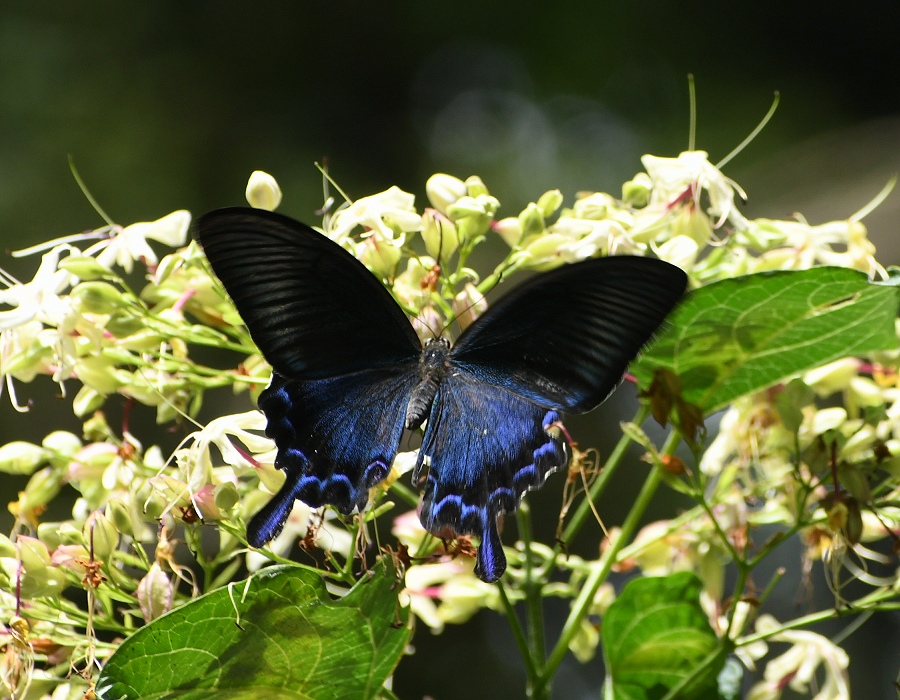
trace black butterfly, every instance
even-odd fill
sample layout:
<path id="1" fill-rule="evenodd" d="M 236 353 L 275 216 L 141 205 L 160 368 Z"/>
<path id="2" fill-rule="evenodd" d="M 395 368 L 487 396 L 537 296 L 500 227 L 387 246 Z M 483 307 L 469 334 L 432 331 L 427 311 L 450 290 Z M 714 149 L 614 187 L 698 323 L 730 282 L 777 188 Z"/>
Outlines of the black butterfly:
<path id="1" fill-rule="evenodd" d="M 199 220 L 196 235 L 262 353 L 274 370 L 273 380 L 258 401 L 268 420 L 267 433 L 278 447 L 276 466 L 287 474 L 284 486 L 248 524 L 248 542 L 259 547 L 280 532 L 296 498 L 315 508 L 329 503 L 345 514 L 367 504 L 369 489 L 387 477 L 404 432 L 427 423 L 413 478 L 428 469 L 419 519 L 427 530 L 437 533 L 475 534 L 481 538 L 475 572 L 483 581 L 496 581 L 507 567 L 496 522 L 501 513 L 514 511 L 526 490 L 539 488 L 549 473 L 568 464 L 567 446 L 555 426 L 564 412 L 587 412 L 602 402 L 618 384 L 626 367 L 682 296 L 687 282 L 684 271 L 657 259 L 624 256 L 592 259 L 562 267 L 525 282 L 506 295 L 463 332 L 453 346 L 443 338 L 430 339 L 423 347 L 409 320 L 379 280 L 348 252 L 320 233 L 288 217 L 259 209 L 227 208 L 208 213 Z"/>

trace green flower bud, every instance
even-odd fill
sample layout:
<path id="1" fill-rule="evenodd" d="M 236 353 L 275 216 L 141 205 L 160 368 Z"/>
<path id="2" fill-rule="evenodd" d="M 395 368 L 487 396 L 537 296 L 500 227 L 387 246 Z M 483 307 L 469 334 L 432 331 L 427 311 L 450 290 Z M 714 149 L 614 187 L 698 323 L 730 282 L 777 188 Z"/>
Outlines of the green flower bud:
<path id="1" fill-rule="evenodd" d="M 270 211 L 274 211 L 280 203 L 282 198 L 282 193 L 279 186 L 274 178 L 267 173 L 258 170 L 251 173 L 246 190 L 246 198 L 252 207 Z"/>
<path id="2" fill-rule="evenodd" d="M 652 187 L 652 181 L 648 173 L 640 172 L 633 179 L 624 183 L 622 189 L 622 198 L 625 204 L 637 208 L 641 208 L 647 205 Z"/>
<path id="3" fill-rule="evenodd" d="M 523 211 L 519 215 L 519 221 L 522 231 L 522 236 L 525 238 L 542 233 L 545 229 L 543 215 L 541 210 L 537 204 L 533 203 L 529 203 Z"/>
<path id="4" fill-rule="evenodd" d="M 125 338 L 137 333 L 145 328 L 143 320 L 139 319 L 127 312 L 119 311 L 110 316 L 105 325 L 105 329 L 117 338 Z"/>
<path id="5" fill-rule="evenodd" d="M 171 609 L 173 600 L 174 588 L 169 578 L 158 563 L 154 562 L 147 574 L 140 581 L 137 588 L 136 595 L 144 620 L 148 623 L 167 612 Z"/>
<path id="6" fill-rule="evenodd" d="M 132 520 L 132 513 L 128 506 L 120 500 L 116 499 L 109 501 L 106 507 L 106 515 L 110 520 L 118 532 L 131 537 L 135 537 L 136 529 Z"/>
<path id="7" fill-rule="evenodd" d="M 22 564 L 21 589 L 22 598 L 32 598 L 44 596 L 58 596 L 65 584 L 65 575 L 63 571 L 53 566 L 48 549 L 40 540 L 31 537 L 19 536 L 16 541 L 19 560 Z"/>
<path id="8" fill-rule="evenodd" d="M 0 471 L 11 474 L 18 474 L 25 475 L 30 474 L 41 464 L 46 461 L 48 455 L 46 450 L 39 446 L 25 441 L 14 441 L 0 447 Z"/>
<path id="9" fill-rule="evenodd" d="M 225 482 L 216 486 L 214 500 L 216 507 L 221 511 L 227 513 L 240 502 L 240 496 L 235 485 L 230 482 Z"/>
<path id="10" fill-rule="evenodd" d="M 62 476 L 58 471 L 49 467 L 46 467 L 34 473 L 26 486 L 24 491 L 20 493 L 20 498 L 17 504 L 18 514 L 22 515 L 46 505 L 57 495 L 62 485 Z"/>
<path id="11" fill-rule="evenodd" d="M 71 522 L 58 523 L 57 535 L 61 545 L 80 546 L 84 546 L 86 543 L 82 533 L 82 529 Z"/>
<path id="12" fill-rule="evenodd" d="M 50 433 L 42 440 L 42 446 L 46 449 L 62 457 L 70 457 L 78 452 L 83 446 L 81 440 L 74 434 L 67 431 L 58 430 Z"/>
<path id="13" fill-rule="evenodd" d="M 468 193 L 465 182 L 450 175 L 439 173 L 431 176 L 426 183 L 425 187 L 427 196 L 433 208 L 446 215 L 448 207 Z"/>
<path id="14" fill-rule="evenodd" d="M 86 519 L 82 532 L 86 546 L 96 560 L 108 562 L 111 554 L 118 546 L 119 534 L 111 520 L 99 511 L 95 511 Z"/>
<path id="15" fill-rule="evenodd" d="M 485 206 L 487 202 L 483 199 L 466 196 L 461 198 L 448 207 L 447 214 L 453 221 L 458 221 L 467 217 L 476 216 L 482 216 L 487 213 Z"/>
<path id="16" fill-rule="evenodd" d="M 89 281 L 78 284 L 72 291 L 70 295 L 76 302 L 82 311 L 99 314 L 110 314 L 126 303 L 122 292 L 111 284 L 101 281 Z"/>
<path id="17" fill-rule="evenodd" d="M 62 259 L 58 264 L 58 268 L 69 272 L 82 280 L 92 280 L 107 276 L 111 273 L 108 269 L 101 265 L 92 256 L 69 256 Z"/>
<path id="18" fill-rule="evenodd" d="M 37 538 L 46 545 L 49 550 L 56 550 L 60 545 L 64 544 L 61 539 L 59 531 L 60 522 L 43 522 L 38 525 L 37 530 Z"/>
<path id="19" fill-rule="evenodd" d="M 569 643 L 568 647 L 578 661 L 582 663 L 587 663 L 593 659 L 600 641 L 600 632 L 597 626 L 588 619 L 584 619 Z"/>
<path id="20" fill-rule="evenodd" d="M 522 239 L 522 226 L 518 217 L 508 217 L 495 222 L 494 221 L 493 228 L 510 248 L 516 247 Z"/>
<path id="21" fill-rule="evenodd" d="M 450 258 L 457 249 L 459 241 L 456 227 L 454 223 L 434 209 L 426 209 L 422 217 L 423 227 L 421 234 L 424 240 L 428 254 L 438 260 L 445 262 Z"/>
<path id="22" fill-rule="evenodd" d="M 466 179 L 465 184 L 469 196 L 477 198 L 478 197 L 489 194 L 488 190 L 480 177 L 472 175 Z"/>
<path id="23" fill-rule="evenodd" d="M 75 364 L 74 369 L 75 376 L 86 386 L 102 394 L 108 394 L 115 393 L 123 384 L 117 376 L 117 367 L 115 363 L 106 357 L 93 355 L 79 359 Z"/>
<path id="24" fill-rule="evenodd" d="M 537 203 L 538 208 L 545 219 L 550 217 L 559 209 L 563 202 L 563 196 L 559 189 L 545 192 L 539 199 Z"/>

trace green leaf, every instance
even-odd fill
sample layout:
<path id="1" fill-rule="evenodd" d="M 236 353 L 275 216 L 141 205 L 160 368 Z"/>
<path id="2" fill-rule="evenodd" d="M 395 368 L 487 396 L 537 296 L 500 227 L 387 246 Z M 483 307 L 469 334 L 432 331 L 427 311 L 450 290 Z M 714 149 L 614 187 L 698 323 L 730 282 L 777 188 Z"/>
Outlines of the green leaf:
<path id="1" fill-rule="evenodd" d="M 409 638 L 408 611 L 398 606 L 396 576 L 384 569 L 357 584 L 343 599 L 332 601 L 319 574 L 299 567 L 270 567 L 244 582 L 213 591 L 155 620 L 126 640 L 105 664 L 95 687 L 100 700 L 177 699 L 237 700 L 263 698 L 270 700 L 369 698 L 376 697 L 402 655 Z"/>
<path id="2" fill-rule="evenodd" d="M 719 642 L 698 602 L 702 586 L 698 578 L 690 572 L 683 572 L 665 577 L 638 578 L 629 582 L 603 618 L 603 646 L 611 694 L 616 700 L 659 700 L 674 688 L 679 687 L 678 698 L 682 700 L 719 698 L 717 676 L 725 663 L 725 651 L 715 654 Z M 694 679 L 687 680 L 704 661 L 710 661 Z"/>
<path id="3" fill-rule="evenodd" d="M 718 410 L 744 395 L 766 388 L 793 375 L 844 357 L 894 349 L 899 345 L 894 324 L 900 305 L 900 288 L 892 284 L 870 283 L 864 273 L 846 268 L 820 267 L 807 270 L 765 272 L 713 283 L 695 290 L 671 315 L 665 331 L 631 369 L 641 387 L 648 388 L 656 369 L 669 369 L 680 377 L 683 399 L 700 407 L 706 415 Z"/>

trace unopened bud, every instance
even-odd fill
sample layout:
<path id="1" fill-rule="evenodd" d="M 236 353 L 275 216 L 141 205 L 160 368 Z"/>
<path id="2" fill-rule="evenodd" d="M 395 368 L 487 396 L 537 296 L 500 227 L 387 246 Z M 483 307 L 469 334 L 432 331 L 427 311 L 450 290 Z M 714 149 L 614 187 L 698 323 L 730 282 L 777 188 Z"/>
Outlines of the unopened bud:
<path id="1" fill-rule="evenodd" d="M 462 180 L 447 174 L 439 173 L 431 176 L 425 184 L 426 193 L 430 203 L 438 211 L 446 215 L 448 207 L 464 196 L 468 194 L 466 185 Z"/>
<path id="2" fill-rule="evenodd" d="M 273 176 L 260 170 L 255 170 L 251 175 L 248 182 L 246 190 L 246 198 L 249 204 L 255 208 L 273 211 L 279 206 L 282 198 L 282 193 L 279 186 Z"/>

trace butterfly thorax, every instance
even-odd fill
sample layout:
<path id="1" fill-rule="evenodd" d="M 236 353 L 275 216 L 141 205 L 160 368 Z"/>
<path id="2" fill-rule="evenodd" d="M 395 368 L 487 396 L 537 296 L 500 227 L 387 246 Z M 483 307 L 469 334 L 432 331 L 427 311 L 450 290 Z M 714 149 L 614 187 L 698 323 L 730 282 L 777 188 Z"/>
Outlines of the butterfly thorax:
<path id="1" fill-rule="evenodd" d="M 434 338 L 427 341 L 419 360 L 419 382 L 412 391 L 407 405 L 405 423 L 406 429 L 414 429 L 419 427 L 426 419 L 441 383 L 450 371 L 449 357 L 450 343 L 446 338 Z"/>

